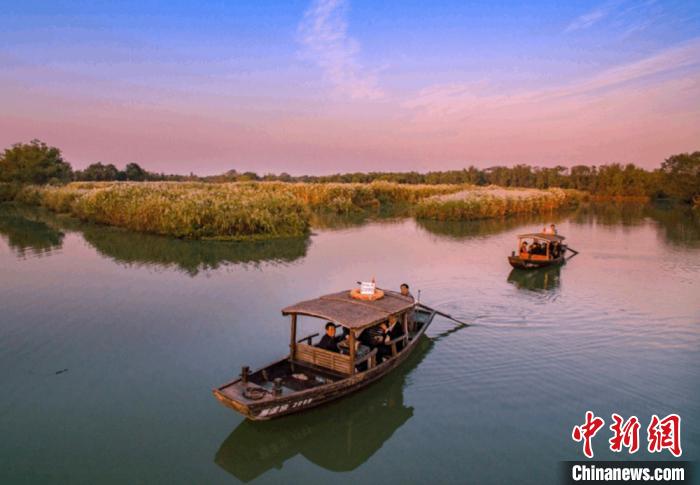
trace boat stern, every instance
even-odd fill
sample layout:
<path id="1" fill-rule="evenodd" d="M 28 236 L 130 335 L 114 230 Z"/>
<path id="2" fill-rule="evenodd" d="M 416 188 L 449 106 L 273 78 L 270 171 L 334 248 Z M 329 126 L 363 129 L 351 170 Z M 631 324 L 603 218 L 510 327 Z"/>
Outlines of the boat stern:
<path id="1" fill-rule="evenodd" d="M 251 413 L 251 410 L 249 405 L 234 398 L 226 394 L 220 389 L 213 389 L 212 393 L 213 393 L 217 400 L 225 406 L 238 412 L 248 418 L 254 419 Z"/>
<path id="2" fill-rule="evenodd" d="M 249 381 L 239 379 L 213 390 L 212 393 L 221 404 L 241 414 L 251 420 L 267 420 L 287 413 L 301 404 L 309 404 L 313 399 L 301 402 L 288 403 L 290 396 L 286 396 L 279 392 L 264 387 Z"/>

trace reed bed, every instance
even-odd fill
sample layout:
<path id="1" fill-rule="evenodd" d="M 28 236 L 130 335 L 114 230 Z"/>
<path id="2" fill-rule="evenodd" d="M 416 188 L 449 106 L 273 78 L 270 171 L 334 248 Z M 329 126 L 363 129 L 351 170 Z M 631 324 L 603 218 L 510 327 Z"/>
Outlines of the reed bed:
<path id="1" fill-rule="evenodd" d="M 411 185 L 386 182 L 373 182 L 368 184 L 358 183 L 302 183 L 286 184 L 285 187 L 293 192 L 304 204 L 313 209 L 321 209 L 341 214 L 371 209 L 379 209 L 382 205 L 397 204 L 412 204 L 424 198 L 432 196 L 453 193 L 462 190 L 465 186 L 455 185 Z"/>
<path id="2" fill-rule="evenodd" d="M 578 191 L 554 188 L 545 190 L 531 189 L 509 189 L 493 186 L 481 188 L 476 188 L 447 195 L 429 197 L 421 201 L 416 205 L 414 213 L 417 218 L 448 221 L 458 221 L 490 218 L 522 213 L 539 213 L 552 211 L 559 208 L 578 204 L 586 198 L 586 193 Z"/>
<path id="3" fill-rule="evenodd" d="M 293 195 L 282 191 L 260 190 L 253 186 L 244 184 L 118 183 L 94 187 L 84 184 L 70 184 L 61 188 L 47 187 L 25 187 L 17 197 L 17 201 L 38 204 L 57 212 L 65 212 L 86 221 L 126 228 L 131 230 L 184 238 L 232 240 L 257 238 L 292 237 L 307 234 L 309 217 L 307 208 Z"/>
<path id="4" fill-rule="evenodd" d="M 404 214 L 409 214 L 412 208 L 418 218 L 445 220 L 462 220 L 503 216 L 511 213 L 538 212 L 555 209 L 569 202 L 577 191 L 520 189 L 483 188 L 461 185 L 407 185 L 388 182 L 374 182 L 369 184 L 256 182 L 227 183 L 177 182 L 76 182 L 61 187 L 47 186 L 25 186 L 14 195 L 14 199 L 27 204 L 40 205 L 59 213 L 67 213 L 86 221 L 126 228 L 131 230 L 190 239 L 210 239 L 233 240 L 302 236 L 307 233 L 310 226 L 312 213 L 343 214 L 361 214 L 386 206 L 405 207 Z"/>

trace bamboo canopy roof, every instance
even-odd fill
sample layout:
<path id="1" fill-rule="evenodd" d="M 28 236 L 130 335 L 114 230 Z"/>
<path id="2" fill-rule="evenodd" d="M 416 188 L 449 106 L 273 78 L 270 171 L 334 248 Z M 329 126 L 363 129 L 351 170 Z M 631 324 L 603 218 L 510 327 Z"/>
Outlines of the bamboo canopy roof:
<path id="1" fill-rule="evenodd" d="M 375 325 L 385 320 L 391 315 L 398 314 L 408 310 L 414 306 L 413 298 L 404 296 L 399 293 L 384 290 L 385 296 L 380 299 L 372 301 L 358 300 L 350 297 L 350 290 L 327 295 L 314 299 L 297 303 L 282 310 L 283 315 L 295 314 L 321 318 L 350 329 L 360 329 Z"/>
<path id="2" fill-rule="evenodd" d="M 554 234 L 536 233 L 529 233 L 527 234 L 522 234 L 517 237 L 520 239 L 530 238 L 544 240 L 551 242 L 562 242 L 566 237 Z"/>

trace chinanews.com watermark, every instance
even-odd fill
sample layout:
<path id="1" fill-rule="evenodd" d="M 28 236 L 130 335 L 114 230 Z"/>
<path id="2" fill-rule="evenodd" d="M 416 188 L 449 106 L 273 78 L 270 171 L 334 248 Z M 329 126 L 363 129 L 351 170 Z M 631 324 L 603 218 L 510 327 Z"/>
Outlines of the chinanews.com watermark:
<path id="1" fill-rule="evenodd" d="M 570 484 L 619 484 L 639 482 L 647 482 L 657 484 L 677 484 L 692 483 L 692 463 L 684 461 L 590 461 L 585 462 L 579 461 L 563 462 L 562 471 L 563 483 Z"/>
<path id="2" fill-rule="evenodd" d="M 572 427 L 571 438 L 576 442 L 581 444 L 582 453 L 589 461 L 568 461 L 562 463 L 562 482 L 569 484 L 611 484 L 637 482 L 651 482 L 657 484 L 693 483 L 693 466 L 692 462 L 672 460 L 681 457 L 683 453 L 681 439 L 681 417 L 677 414 L 670 414 L 662 418 L 654 414 L 649 418 L 644 435 L 644 444 L 640 438 L 643 423 L 635 416 L 631 416 L 626 419 L 615 413 L 611 414 L 610 436 L 606 443 L 611 452 L 633 456 L 643 446 L 649 454 L 660 454 L 661 461 L 594 461 L 594 439 L 605 427 L 605 420 L 588 410 L 583 423 Z"/>

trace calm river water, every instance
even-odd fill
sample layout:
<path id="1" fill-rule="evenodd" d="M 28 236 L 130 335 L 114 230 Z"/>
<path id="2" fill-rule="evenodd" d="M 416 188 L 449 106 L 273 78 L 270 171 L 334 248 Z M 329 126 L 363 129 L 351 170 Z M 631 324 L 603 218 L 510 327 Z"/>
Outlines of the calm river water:
<path id="1" fill-rule="evenodd" d="M 646 446 L 646 427 L 652 414 L 682 416 L 683 460 L 700 459 L 700 217 L 678 208 L 632 205 L 585 208 L 551 217 L 579 254 L 560 269 L 523 274 L 512 271 L 506 260 L 519 233 L 538 229 L 550 219 L 538 217 L 455 224 L 396 219 L 367 221 L 319 220 L 314 234 L 307 239 L 241 244 L 178 241 L 78 223 L 36 209 L 0 205 L 0 483 L 222 483 L 235 481 L 333 483 L 552 483 L 558 479 L 560 461 L 583 459 L 581 445 L 571 440 L 571 431 L 590 409 L 607 422 L 592 444 L 597 459 L 617 459 L 607 446 L 611 412 L 640 417 L 642 448 Z M 424 302 L 475 324 L 461 329 L 437 317 L 417 352 L 398 371 L 368 389 L 326 407 L 275 422 L 251 423 L 217 403 L 210 390 L 236 376 L 242 365 L 261 366 L 287 352 L 289 325 L 278 310 L 296 301 L 347 288 L 374 275 L 380 286 L 396 288 L 405 280 Z M 633 459 L 669 459 L 669 452 L 651 456 L 643 449 Z"/>

